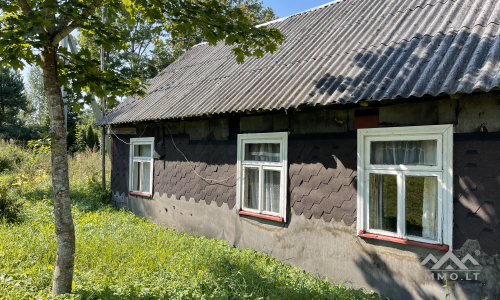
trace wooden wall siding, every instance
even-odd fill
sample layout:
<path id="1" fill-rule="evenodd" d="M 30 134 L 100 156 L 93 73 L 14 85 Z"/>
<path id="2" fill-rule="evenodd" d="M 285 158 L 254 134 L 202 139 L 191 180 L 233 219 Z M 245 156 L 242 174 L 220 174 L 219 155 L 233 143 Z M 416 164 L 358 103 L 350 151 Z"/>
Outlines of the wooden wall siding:
<path id="1" fill-rule="evenodd" d="M 478 133 L 474 134 L 454 134 L 454 229 L 453 248 L 458 249 L 469 239 L 478 241 L 483 251 L 490 255 L 497 254 L 500 249 L 500 133 Z"/>
<path id="2" fill-rule="evenodd" d="M 356 218 L 356 133 L 352 134 L 329 134 L 313 136 L 291 136 L 289 142 L 289 161 L 290 165 L 289 172 L 289 183 L 290 205 L 297 215 L 303 215 L 309 219 L 313 216 L 317 219 L 322 218 L 325 222 L 329 222 L 333 219 L 339 223 L 342 219 L 348 227 L 355 222 Z"/>
<path id="3" fill-rule="evenodd" d="M 236 141 L 189 141 L 189 135 L 174 135 L 174 141 L 177 146 L 191 162 L 192 166 L 200 176 L 210 179 L 221 180 L 231 177 L 227 181 L 221 182 L 208 181 L 196 176 L 189 164 L 182 155 L 175 148 L 169 135 L 166 135 L 165 140 L 166 156 L 162 159 L 154 161 L 154 172 L 153 185 L 154 193 L 165 194 L 170 197 L 174 194 L 178 200 L 184 195 L 186 202 L 193 198 L 196 203 L 203 199 L 208 206 L 214 200 L 220 208 L 224 202 L 232 210 L 236 203 L 236 175 L 232 176 L 236 171 L 237 150 Z"/>
<path id="4" fill-rule="evenodd" d="M 119 140 L 116 136 L 112 136 L 112 142 L 113 164 L 113 168 L 111 172 L 111 191 L 116 192 L 127 194 L 129 190 L 128 186 L 129 180 L 129 174 L 130 146 L 126 144 Z M 128 143 L 130 142 L 130 136 L 126 135 L 118 135 L 120 139 Z"/>

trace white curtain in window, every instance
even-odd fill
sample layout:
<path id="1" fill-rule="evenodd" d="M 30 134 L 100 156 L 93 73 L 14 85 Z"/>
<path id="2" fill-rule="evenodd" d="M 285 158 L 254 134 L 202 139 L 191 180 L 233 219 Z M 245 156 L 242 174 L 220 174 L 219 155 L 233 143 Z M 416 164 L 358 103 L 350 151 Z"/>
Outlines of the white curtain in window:
<path id="1" fill-rule="evenodd" d="M 265 170 L 264 173 L 265 182 L 264 183 L 264 211 L 279 213 L 280 193 L 280 171 L 269 170 Z"/>
<path id="2" fill-rule="evenodd" d="M 151 157 L 152 152 L 151 149 L 151 145 L 147 144 L 149 145 L 134 145 L 134 152 L 133 156 L 138 157 Z"/>
<path id="3" fill-rule="evenodd" d="M 423 210 L 422 221 L 422 237 L 433 239 L 437 239 L 437 203 L 438 199 L 437 194 L 438 182 L 437 177 L 425 177 L 424 181 L 423 198 Z"/>
<path id="4" fill-rule="evenodd" d="M 262 143 L 257 144 L 247 144 L 246 147 L 245 160 L 259 161 L 278 162 L 280 161 L 280 144 Z"/>
<path id="5" fill-rule="evenodd" d="M 134 162 L 133 165 L 133 186 L 132 190 L 137 191 L 139 191 L 140 187 L 140 173 L 139 175 L 140 169 L 140 163 L 138 162 Z"/>
<path id="6" fill-rule="evenodd" d="M 422 140 L 420 141 L 383 141 L 371 142 L 371 156 L 370 160 L 371 164 L 388 165 L 398 165 L 402 164 L 407 165 L 437 165 L 437 140 Z"/>
<path id="7" fill-rule="evenodd" d="M 150 180 L 151 176 L 150 171 L 151 163 L 149 162 L 145 162 L 141 163 L 143 164 L 143 192 L 151 193 L 150 192 Z"/>
<path id="8" fill-rule="evenodd" d="M 259 169 L 253 168 L 246 168 L 244 178 L 245 183 L 244 202 L 244 207 L 252 209 L 259 209 Z"/>

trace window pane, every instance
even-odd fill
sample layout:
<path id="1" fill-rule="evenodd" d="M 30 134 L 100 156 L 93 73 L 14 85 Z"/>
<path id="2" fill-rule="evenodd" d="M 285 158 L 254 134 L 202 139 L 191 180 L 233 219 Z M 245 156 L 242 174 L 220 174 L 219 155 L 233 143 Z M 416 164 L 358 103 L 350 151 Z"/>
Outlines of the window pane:
<path id="1" fill-rule="evenodd" d="M 370 229 L 378 229 L 393 232 L 397 232 L 397 175 L 370 174 L 370 182 L 369 209 Z"/>
<path id="2" fill-rule="evenodd" d="M 417 236 L 432 239 L 437 239 L 437 227 L 438 191 L 438 177 L 406 176 L 405 182 L 406 184 L 406 193 L 405 197 L 406 209 L 406 231 L 407 235 Z"/>
<path id="3" fill-rule="evenodd" d="M 276 162 L 281 162 L 280 153 L 280 144 L 260 143 L 258 144 L 245 144 L 245 160 L 250 161 L 257 161 Z"/>
<path id="4" fill-rule="evenodd" d="M 151 145 L 149 144 L 147 145 L 134 145 L 134 154 L 132 154 L 136 157 L 151 157 Z"/>
<path id="5" fill-rule="evenodd" d="M 264 206 L 263 210 L 265 211 L 279 213 L 280 209 L 280 190 L 281 172 L 272 170 L 264 170 Z"/>
<path id="6" fill-rule="evenodd" d="M 407 165 L 420 165 L 433 166 L 437 165 L 437 140 L 425 140 L 421 141 L 383 141 L 371 142 L 371 153 L 370 164 L 391 165 L 398 165 L 402 164 Z"/>
<path id="7" fill-rule="evenodd" d="M 139 177 L 140 171 L 140 162 L 134 162 L 133 165 L 133 186 L 132 190 L 135 191 L 139 191 L 140 189 L 140 175 Z"/>
<path id="8" fill-rule="evenodd" d="M 150 181 L 151 177 L 150 170 L 151 163 L 149 162 L 145 162 L 141 163 L 143 164 L 143 192 L 151 193 L 150 192 Z"/>
<path id="9" fill-rule="evenodd" d="M 244 184 L 244 207 L 252 209 L 258 209 L 259 195 L 259 169 L 251 168 L 246 168 L 245 170 L 244 179 L 245 183 Z"/>

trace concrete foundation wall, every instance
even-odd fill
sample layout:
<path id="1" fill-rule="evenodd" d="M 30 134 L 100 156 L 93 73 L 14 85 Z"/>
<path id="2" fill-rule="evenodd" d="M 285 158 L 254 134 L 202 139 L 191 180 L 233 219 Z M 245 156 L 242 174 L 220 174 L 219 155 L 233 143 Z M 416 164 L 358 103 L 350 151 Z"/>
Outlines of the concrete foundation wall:
<path id="1" fill-rule="evenodd" d="M 420 279 L 422 268 L 419 263 L 430 253 L 438 258 L 444 254 L 440 251 L 376 240 L 363 239 L 356 236 L 356 225 L 347 226 L 344 222 L 326 222 L 321 219 L 308 219 L 304 216 L 297 216 L 293 211 L 287 225 L 251 217 L 237 215 L 235 209 L 229 209 L 226 203 L 220 208 L 214 201 L 208 205 L 202 200 L 198 203 L 181 198 L 155 195 L 152 200 L 139 197 L 114 194 L 113 198 L 119 206 L 128 208 L 135 213 L 149 218 L 163 226 L 172 227 L 180 231 L 225 241 L 238 247 L 246 247 L 271 254 L 279 260 L 297 267 L 326 276 L 335 283 L 351 282 L 353 287 L 364 287 L 394 299 L 444 299 L 448 291 L 443 286 L 444 282 Z M 491 299 L 498 299 L 500 295 L 500 288 L 497 283 L 500 276 L 498 256 L 492 257 L 482 253 L 474 256 L 483 267 L 479 281 L 450 281 L 452 295 L 451 299 L 483 299 L 486 295 Z M 463 257 L 468 253 L 481 252 L 478 243 L 474 241 L 467 241 L 461 249 L 455 252 L 458 257 Z"/>

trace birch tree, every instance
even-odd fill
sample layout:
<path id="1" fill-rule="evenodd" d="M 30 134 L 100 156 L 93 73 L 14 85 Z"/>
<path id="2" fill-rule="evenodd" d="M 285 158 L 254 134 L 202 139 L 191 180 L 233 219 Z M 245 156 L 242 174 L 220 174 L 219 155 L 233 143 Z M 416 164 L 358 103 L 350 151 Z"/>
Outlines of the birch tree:
<path id="1" fill-rule="evenodd" d="M 25 64 L 38 65 L 42 68 L 44 87 L 47 98 L 50 122 L 53 195 L 55 230 L 57 238 L 57 251 L 53 281 L 52 294 L 57 295 L 71 292 L 72 288 L 75 248 L 75 231 L 72 217 L 69 188 L 67 146 L 65 127 L 64 108 L 61 86 L 65 86 L 68 96 L 68 105 L 75 110 L 83 108 L 84 101 L 90 102 L 91 94 L 112 101 L 117 97 L 134 94 L 144 96 L 143 86 L 138 79 L 124 77 L 119 73 L 112 70 L 104 72 L 99 70 L 99 61 L 91 57 L 89 52 L 81 51 L 76 55 L 58 46 L 60 41 L 77 29 L 94 36 L 94 43 L 107 49 L 124 49 L 126 45 L 122 42 L 123 29 L 110 23 L 101 22 L 99 12 L 104 13 L 107 18 L 112 18 L 119 11 L 125 10 L 129 15 L 129 23 L 134 24 L 136 14 L 151 24 L 165 24 L 173 37 L 196 32 L 201 28 L 204 39 L 212 45 L 222 41 L 231 47 L 237 61 L 242 64 L 245 57 L 254 56 L 261 57 L 266 52 L 274 52 L 285 37 L 277 30 L 266 26 L 256 27 L 254 22 L 240 8 L 222 4 L 215 0 L 202 1 L 193 0 L 0 0 L 0 64 L 9 65 L 15 68 L 23 68 Z"/>

